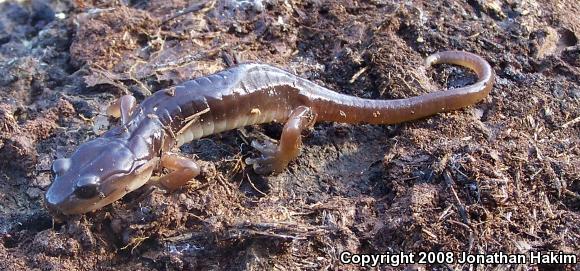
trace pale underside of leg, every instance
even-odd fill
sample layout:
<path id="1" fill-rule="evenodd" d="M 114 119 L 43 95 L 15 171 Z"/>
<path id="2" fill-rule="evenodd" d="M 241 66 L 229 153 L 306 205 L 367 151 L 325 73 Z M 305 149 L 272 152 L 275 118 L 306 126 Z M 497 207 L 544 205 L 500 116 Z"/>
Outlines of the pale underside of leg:
<path id="1" fill-rule="evenodd" d="M 252 146 L 261 152 L 261 156 L 257 158 L 247 158 L 246 163 L 253 166 L 255 172 L 259 174 L 278 173 L 284 170 L 290 161 L 294 160 L 299 155 L 302 142 L 301 135 L 303 130 L 310 128 L 315 122 L 316 116 L 310 107 L 300 106 L 293 110 L 288 119 L 283 129 L 281 137 L 278 145 L 270 142 L 260 143 L 256 141 L 252 141 Z"/>
<path id="2" fill-rule="evenodd" d="M 171 172 L 159 178 L 157 182 L 164 188 L 171 190 L 175 190 L 185 185 L 200 173 L 200 168 L 194 161 L 189 158 L 173 153 L 168 152 L 161 155 L 160 166 L 167 169 Z"/>

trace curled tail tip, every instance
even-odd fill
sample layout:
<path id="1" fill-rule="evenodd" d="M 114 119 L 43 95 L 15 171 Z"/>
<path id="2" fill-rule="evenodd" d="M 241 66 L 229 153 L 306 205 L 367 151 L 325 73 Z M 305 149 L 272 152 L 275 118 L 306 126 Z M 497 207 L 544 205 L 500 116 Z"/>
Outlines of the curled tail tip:
<path id="1" fill-rule="evenodd" d="M 450 50 L 452 51 L 444 51 L 435 53 L 429 56 L 425 60 L 425 65 L 428 67 L 438 64 L 452 64 L 462 66 L 470 69 L 476 72 L 480 79 L 491 80 L 493 79 L 493 70 L 490 65 L 485 59 L 478 55 L 470 52 L 462 51 Z"/>
<path id="2" fill-rule="evenodd" d="M 434 53 L 425 58 L 425 65 L 428 67 L 438 64 L 446 63 L 451 62 L 455 59 L 462 59 L 466 57 L 467 56 L 469 57 L 475 54 L 469 53 L 469 52 L 453 50 L 449 50 L 447 51 L 443 51 Z"/>

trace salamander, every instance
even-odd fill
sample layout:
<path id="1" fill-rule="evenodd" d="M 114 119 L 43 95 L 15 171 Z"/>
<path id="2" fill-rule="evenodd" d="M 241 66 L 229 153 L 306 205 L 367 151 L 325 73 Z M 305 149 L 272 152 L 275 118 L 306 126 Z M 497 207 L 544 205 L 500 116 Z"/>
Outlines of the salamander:
<path id="1" fill-rule="evenodd" d="M 459 109 L 473 104 L 485 98 L 493 87 L 494 73 L 488 62 L 479 56 L 471 53 L 458 51 L 447 51 L 434 54 L 426 58 L 426 66 L 442 63 L 458 65 L 474 70 L 478 78 L 476 83 L 464 87 L 434 92 L 405 99 L 383 100 L 366 99 L 338 93 L 278 68 L 264 64 L 241 64 L 211 75 L 201 77 L 155 93 L 138 104 L 133 96 L 127 95 L 121 97 L 107 108 L 108 114 L 121 119 L 119 125 L 100 136 L 80 145 L 71 157 L 56 159 L 53 164 L 54 180 L 45 195 L 45 204 L 52 215 L 70 215 L 86 213 L 98 209 L 115 201 L 147 183 L 153 175 L 163 169 L 168 169 L 169 173 L 158 178 L 156 183 L 168 189 L 177 189 L 200 174 L 200 167 L 191 159 L 173 151 L 183 144 L 210 135 L 244 126 L 272 122 L 285 123 L 278 144 L 253 141 L 251 145 L 262 154 L 258 157 L 245 160 L 259 175 L 281 171 L 299 154 L 302 143 L 301 132 L 319 122 L 329 121 L 347 123 L 392 124 L 423 118 L 437 113 Z"/>

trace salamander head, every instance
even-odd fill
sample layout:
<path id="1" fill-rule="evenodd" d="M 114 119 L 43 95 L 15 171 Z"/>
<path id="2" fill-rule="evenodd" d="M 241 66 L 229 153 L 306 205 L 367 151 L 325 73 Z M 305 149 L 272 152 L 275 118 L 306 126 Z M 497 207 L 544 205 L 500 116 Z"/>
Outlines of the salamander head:
<path id="1" fill-rule="evenodd" d="M 50 212 L 55 216 L 81 214 L 95 210 L 111 203 L 121 198 L 127 193 L 136 189 L 149 180 L 154 167 L 146 164 L 147 160 L 137 160 L 132 152 L 122 141 L 106 138 L 98 138 L 81 145 L 70 158 L 63 158 L 55 160 L 52 167 L 55 178 L 45 196 L 45 203 Z"/>

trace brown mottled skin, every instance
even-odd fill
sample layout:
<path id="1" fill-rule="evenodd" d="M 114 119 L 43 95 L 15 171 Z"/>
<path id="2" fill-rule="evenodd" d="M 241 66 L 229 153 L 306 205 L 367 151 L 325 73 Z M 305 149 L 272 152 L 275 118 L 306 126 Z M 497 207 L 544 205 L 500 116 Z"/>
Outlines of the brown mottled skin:
<path id="1" fill-rule="evenodd" d="M 159 184 L 170 189 L 176 189 L 199 174 L 199 169 L 193 161 L 170 151 L 174 148 L 197 138 L 248 125 L 272 122 L 286 123 L 279 144 L 253 142 L 252 146 L 262 152 L 262 157 L 246 160 L 259 173 L 280 172 L 299 154 L 301 143 L 301 131 L 320 121 L 330 121 L 348 123 L 392 124 L 421 118 L 441 112 L 454 110 L 471 105 L 485 98 L 491 90 L 495 75 L 488 63 L 479 56 L 465 52 L 451 51 L 434 54 L 426 59 L 427 66 L 440 63 L 456 64 L 474 70 L 479 79 L 475 84 L 460 88 L 435 92 L 407 99 L 389 100 L 369 100 L 337 93 L 280 69 L 265 64 L 244 64 L 204 77 L 189 81 L 175 87 L 157 92 L 137 105 L 133 96 L 123 96 L 108 109 L 110 114 L 121 118 L 121 125 L 111 130 L 100 137 L 80 145 L 71 158 L 63 158 L 55 160 L 53 167 L 56 177 L 46 195 L 46 206 L 55 215 L 81 214 L 97 209 L 118 199 L 148 182 L 153 173 L 162 168 L 167 168 L 172 172 L 158 179 Z"/>

